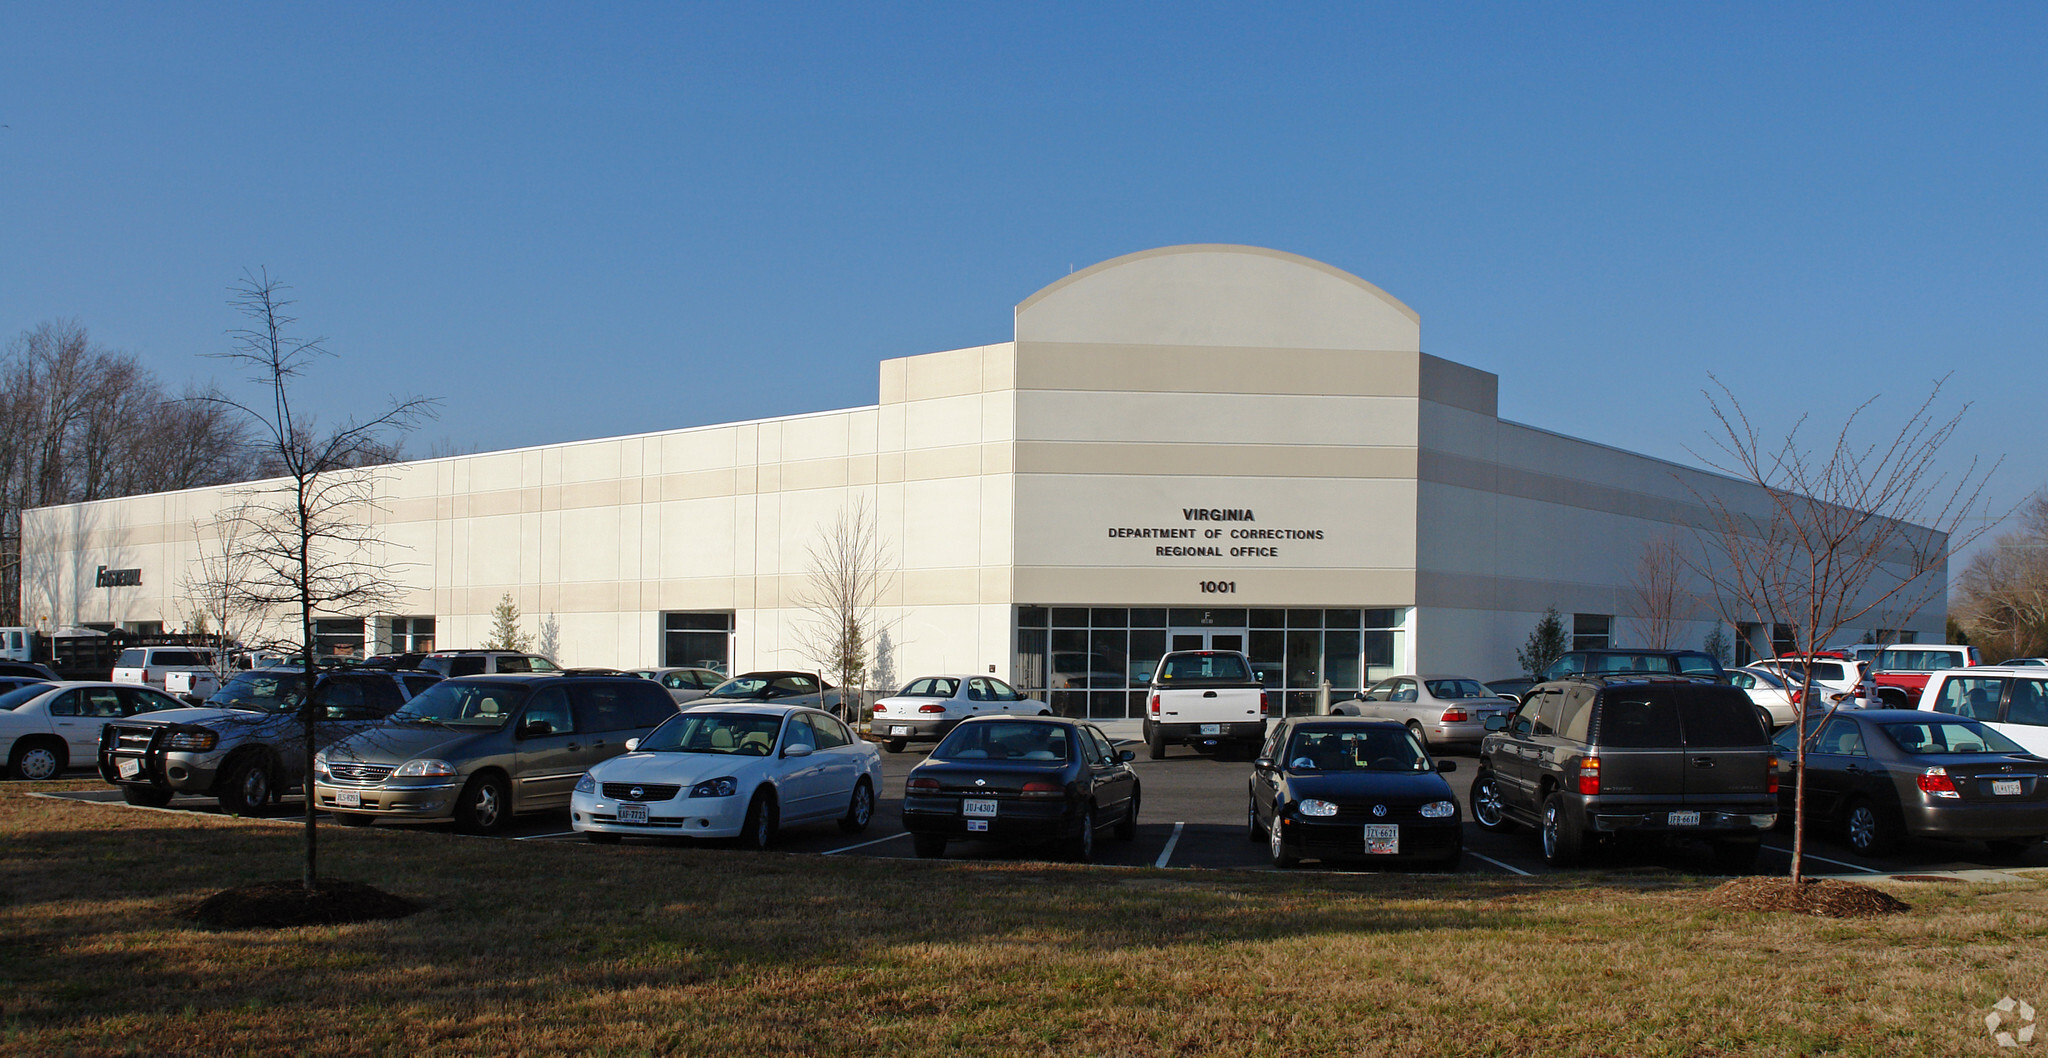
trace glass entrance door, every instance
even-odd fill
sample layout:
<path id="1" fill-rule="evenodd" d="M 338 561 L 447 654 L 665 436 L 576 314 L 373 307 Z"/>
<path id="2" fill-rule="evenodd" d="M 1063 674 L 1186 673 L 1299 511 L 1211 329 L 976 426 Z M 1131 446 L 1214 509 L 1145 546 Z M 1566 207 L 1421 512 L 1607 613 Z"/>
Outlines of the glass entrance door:
<path id="1" fill-rule="evenodd" d="M 1247 632 L 1243 629 L 1192 628 L 1171 630 L 1169 635 L 1170 651 L 1204 650 L 1244 652 Z"/>

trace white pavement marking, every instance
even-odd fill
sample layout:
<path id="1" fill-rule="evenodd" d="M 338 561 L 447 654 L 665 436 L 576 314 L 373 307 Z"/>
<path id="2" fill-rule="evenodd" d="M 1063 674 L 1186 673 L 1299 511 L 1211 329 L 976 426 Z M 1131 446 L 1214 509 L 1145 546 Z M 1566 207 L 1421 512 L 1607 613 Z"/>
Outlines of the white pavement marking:
<path id="1" fill-rule="evenodd" d="M 909 835 L 909 831 L 905 831 L 885 837 L 842 848 L 835 849 L 822 853 L 822 855 L 833 855 L 868 847 L 897 839 Z"/>
<path id="2" fill-rule="evenodd" d="M 1166 867 L 1170 859 L 1184 826 L 1184 822 L 1175 822 L 1172 832 L 1161 853 L 1155 862 L 1154 866 L 1160 868 Z"/>
<path id="3" fill-rule="evenodd" d="M 1466 854 L 1488 862 L 1520 876 L 1531 876 L 1532 872 L 1520 868 L 1477 852 L 1467 849 Z"/>
<path id="4" fill-rule="evenodd" d="M 529 840 L 534 840 L 563 837 L 571 837 L 575 836 L 579 833 L 573 830 L 568 832 L 563 832 L 520 836 L 513 839 L 522 841 Z"/>
<path id="5" fill-rule="evenodd" d="M 1816 855 L 1809 852 L 1804 854 L 1805 858 L 1838 865 L 1871 874 L 1878 874 L 1885 873 L 1878 869 Z M 1765 844 L 1763 847 L 1791 856 L 1791 850 Z"/>

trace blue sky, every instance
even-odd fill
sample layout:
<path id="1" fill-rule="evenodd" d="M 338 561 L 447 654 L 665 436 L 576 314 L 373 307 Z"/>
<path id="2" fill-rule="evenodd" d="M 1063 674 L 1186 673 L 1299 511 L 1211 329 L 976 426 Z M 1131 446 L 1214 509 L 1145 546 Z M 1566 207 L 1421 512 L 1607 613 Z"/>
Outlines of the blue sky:
<path id="1" fill-rule="evenodd" d="M 1317 257 L 1378 284 L 1422 314 L 1425 350 L 1499 373 L 1503 417 L 1688 462 L 1711 426 L 1700 391 L 1711 369 L 1773 430 L 1806 413 L 1825 426 L 1877 395 L 1876 420 L 1906 412 L 1944 372 L 1953 402 L 1976 402 L 1952 454 L 2006 459 L 1994 492 L 2008 506 L 2048 483 L 2048 447 L 2040 442 L 2048 363 L 2048 7 L 2036 5 L 995 5 L 11 4 L 0 9 L 0 334 L 69 316 L 176 382 L 219 375 L 229 284 L 259 266 L 293 284 L 306 329 L 342 353 L 318 389 L 331 415 L 366 408 L 393 391 L 441 397 L 443 414 L 409 445 L 491 449 L 872 403 L 877 359 L 1008 339 L 1012 305 L 1073 268 L 1155 245 L 1244 242 Z"/>

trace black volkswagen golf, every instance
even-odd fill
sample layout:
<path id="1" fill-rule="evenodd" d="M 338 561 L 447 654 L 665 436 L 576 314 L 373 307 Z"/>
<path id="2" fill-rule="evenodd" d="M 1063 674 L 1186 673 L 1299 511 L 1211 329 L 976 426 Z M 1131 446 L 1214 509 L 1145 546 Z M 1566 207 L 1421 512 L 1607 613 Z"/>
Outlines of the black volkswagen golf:
<path id="1" fill-rule="evenodd" d="M 1095 726 L 1063 717 L 973 717 L 957 725 L 908 776 L 902 810 L 903 826 L 912 833 L 917 855 L 928 858 L 942 857 L 949 840 L 975 840 L 1022 844 L 1059 843 L 1070 857 L 1085 863 L 1092 858 L 1098 830 L 1112 826 L 1119 841 L 1135 838 L 1140 799 L 1139 781 L 1128 764 L 1133 752 L 1116 750 Z"/>
<path id="2" fill-rule="evenodd" d="M 1434 762 L 1414 734 L 1397 721 L 1319 716 L 1292 718 L 1274 727 L 1253 766 L 1246 825 L 1250 841 L 1266 841 L 1275 867 L 1290 867 L 1306 857 L 1424 861 L 1439 869 L 1456 870 L 1463 852 L 1459 803 L 1440 773 L 1454 771 L 1453 761 Z"/>

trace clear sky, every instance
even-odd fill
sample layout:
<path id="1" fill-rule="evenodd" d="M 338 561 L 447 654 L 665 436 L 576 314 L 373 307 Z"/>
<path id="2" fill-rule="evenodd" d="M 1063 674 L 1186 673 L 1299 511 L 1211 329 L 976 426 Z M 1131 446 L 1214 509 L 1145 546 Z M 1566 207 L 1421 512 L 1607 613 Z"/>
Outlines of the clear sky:
<path id="1" fill-rule="evenodd" d="M 42 4 L 14 1 L 0 13 L 0 335 L 70 316 L 175 382 L 219 375 L 231 282 L 260 266 L 292 283 L 305 328 L 342 354 L 317 391 L 332 415 L 365 408 L 394 391 L 440 397 L 444 411 L 408 447 L 493 449 L 873 403 L 878 359 L 1009 339 L 1012 305 L 1072 269 L 1135 250 L 1194 241 L 1257 244 L 1315 257 L 1374 282 L 1421 313 L 1425 350 L 1500 374 L 1503 417 L 1686 462 L 1711 426 L 1700 390 L 1715 371 L 1770 430 L 1807 413 L 1826 426 L 1872 395 L 1877 419 L 1906 412 L 1946 372 L 1953 403 L 1975 402 L 1953 454 L 2005 459 L 1995 497 L 2008 507 L 2048 482 L 2048 222 L 2048 4 L 1197 5 L 1049 4 Z"/>

